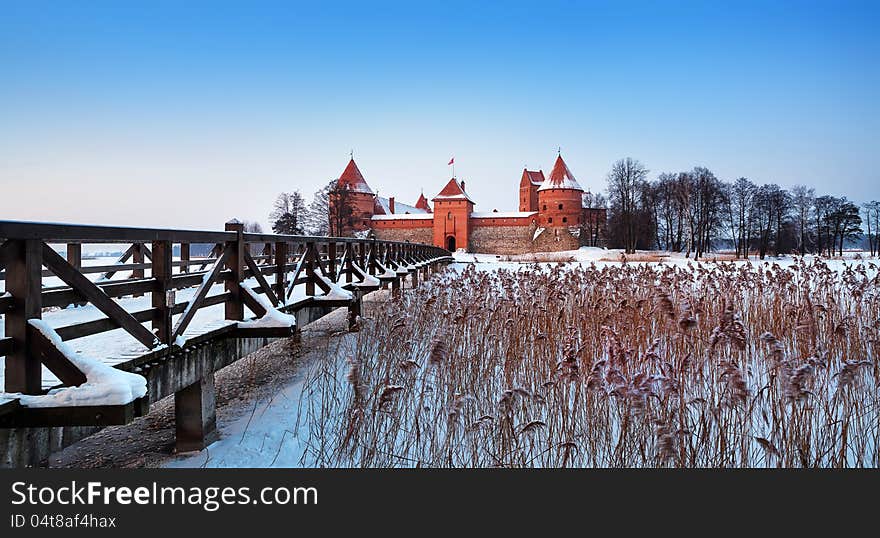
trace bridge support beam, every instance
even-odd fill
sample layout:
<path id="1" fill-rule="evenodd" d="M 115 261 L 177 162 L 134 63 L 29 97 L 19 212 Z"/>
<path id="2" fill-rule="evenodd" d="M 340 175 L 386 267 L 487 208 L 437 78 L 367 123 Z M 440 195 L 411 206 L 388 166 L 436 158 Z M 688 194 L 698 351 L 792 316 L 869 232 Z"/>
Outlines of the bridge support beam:
<path id="1" fill-rule="evenodd" d="M 217 439 L 214 380 L 214 373 L 205 376 L 195 383 L 175 392 L 176 447 L 178 452 L 198 451 L 203 449 Z"/>

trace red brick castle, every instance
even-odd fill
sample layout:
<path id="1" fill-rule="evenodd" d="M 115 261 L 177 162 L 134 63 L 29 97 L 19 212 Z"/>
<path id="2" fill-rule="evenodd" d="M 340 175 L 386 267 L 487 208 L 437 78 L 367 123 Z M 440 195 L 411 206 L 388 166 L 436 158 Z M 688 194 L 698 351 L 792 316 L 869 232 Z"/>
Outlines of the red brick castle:
<path id="1" fill-rule="evenodd" d="M 337 181 L 335 192 L 331 192 L 330 201 L 331 230 L 341 235 L 373 236 L 382 239 L 434 244 L 452 251 L 463 249 L 468 251 L 501 254 L 572 250 L 584 245 L 599 246 L 604 244 L 606 209 L 583 207 L 584 191 L 559 154 L 547 179 L 542 171 L 523 170 L 519 187 L 520 195 L 519 212 L 474 212 L 475 203 L 466 193 L 465 182 L 453 177 L 433 199 L 433 210 L 423 194 L 413 206 L 397 202 L 394 197 L 381 198 L 372 191 L 352 158 Z"/>

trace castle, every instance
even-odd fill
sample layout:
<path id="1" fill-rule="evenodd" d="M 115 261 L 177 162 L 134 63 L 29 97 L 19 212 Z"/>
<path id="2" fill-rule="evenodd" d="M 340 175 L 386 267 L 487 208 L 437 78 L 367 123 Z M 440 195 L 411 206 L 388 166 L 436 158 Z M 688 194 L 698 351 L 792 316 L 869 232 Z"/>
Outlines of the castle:
<path id="1" fill-rule="evenodd" d="M 394 197 L 384 198 L 377 196 L 369 186 L 352 158 L 338 179 L 330 197 L 331 233 L 335 235 L 373 236 L 380 239 L 432 244 L 453 251 L 460 249 L 472 252 L 503 254 L 572 250 L 584 245 L 603 246 L 606 212 L 604 208 L 583 208 L 584 192 L 559 153 L 549 177 L 545 178 L 543 171 L 524 170 L 519 185 L 519 212 L 474 212 L 475 203 L 465 191 L 465 182 L 453 177 L 432 200 L 433 209 L 423 194 L 413 206 L 397 202 Z"/>

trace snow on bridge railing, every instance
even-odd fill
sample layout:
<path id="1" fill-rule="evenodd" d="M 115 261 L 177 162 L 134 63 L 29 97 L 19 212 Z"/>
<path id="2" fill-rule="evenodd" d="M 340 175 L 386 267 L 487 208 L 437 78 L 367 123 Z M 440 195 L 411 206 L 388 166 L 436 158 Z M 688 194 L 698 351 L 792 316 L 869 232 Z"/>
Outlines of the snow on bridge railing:
<path id="1" fill-rule="evenodd" d="M 408 273 L 417 285 L 419 271 L 435 263 L 450 260 L 450 252 L 432 245 L 370 239 L 244 233 L 242 224 L 230 221 L 223 232 L 8 221 L 0 221 L 0 282 L 6 286 L 0 294 L 0 312 L 4 319 L 4 332 L 0 340 L 0 356 L 6 356 L 5 392 L 41 393 L 41 372 L 43 364 L 66 385 L 80 383 L 83 377 L 72 362 L 27 321 L 41 318 L 44 310 L 89 304 L 105 316 L 53 328 L 62 342 L 122 328 L 149 350 L 177 345 L 198 310 L 223 303 L 225 320 L 244 321 L 246 309 L 259 318 L 271 314 L 266 307 L 291 311 L 319 302 L 327 306 L 348 301 L 352 291 L 377 289 L 386 282 L 396 286 Z M 93 263 L 83 257 L 83 244 L 125 244 L 129 245 L 115 263 Z M 149 308 L 126 309 L 118 298 L 150 296 Z M 204 245 L 203 256 L 191 256 L 191 245 Z M 64 257 L 50 245 L 64 245 Z"/>

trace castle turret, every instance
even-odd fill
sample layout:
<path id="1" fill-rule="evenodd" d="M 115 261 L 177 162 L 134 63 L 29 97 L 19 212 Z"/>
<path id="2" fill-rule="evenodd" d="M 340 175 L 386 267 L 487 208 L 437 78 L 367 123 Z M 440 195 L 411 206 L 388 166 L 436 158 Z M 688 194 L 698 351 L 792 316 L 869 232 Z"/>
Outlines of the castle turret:
<path id="1" fill-rule="evenodd" d="M 417 201 L 415 205 L 416 208 L 421 209 L 428 213 L 432 213 L 432 210 L 426 198 L 423 193 L 422 193 Z"/>
<path id="2" fill-rule="evenodd" d="M 352 158 L 336 182 L 336 188 L 329 194 L 330 216 L 330 234 L 334 236 L 350 236 L 357 232 L 362 232 L 370 228 L 370 221 L 374 213 L 375 201 L 375 195 L 366 182 L 356 163 Z"/>
<path id="3" fill-rule="evenodd" d="M 545 182 L 545 177 L 542 170 L 536 171 L 531 171 L 524 169 L 521 179 L 520 186 L 520 196 L 519 211 L 524 212 L 538 211 L 538 188 Z"/>
<path id="4" fill-rule="evenodd" d="M 437 196 L 432 199 L 434 203 L 434 244 L 453 252 L 459 248 L 469 249 L 470 236 L 470 216 L 473 211 L 474 203 L 466 193 L 464 189 L 464 182 L 459 183 L 456 178 L 452 178 L 440 192 Z"/>
<path id="5" fill-rule="evenodd" d="M 539 218 L 539 225 L 547 227 L 575 227 L 581 225 L 582 213 L 582 200 L 583 190 L 576 180 L 564 161 L 560 153 L 549 176 L 537 190 Z"/>

